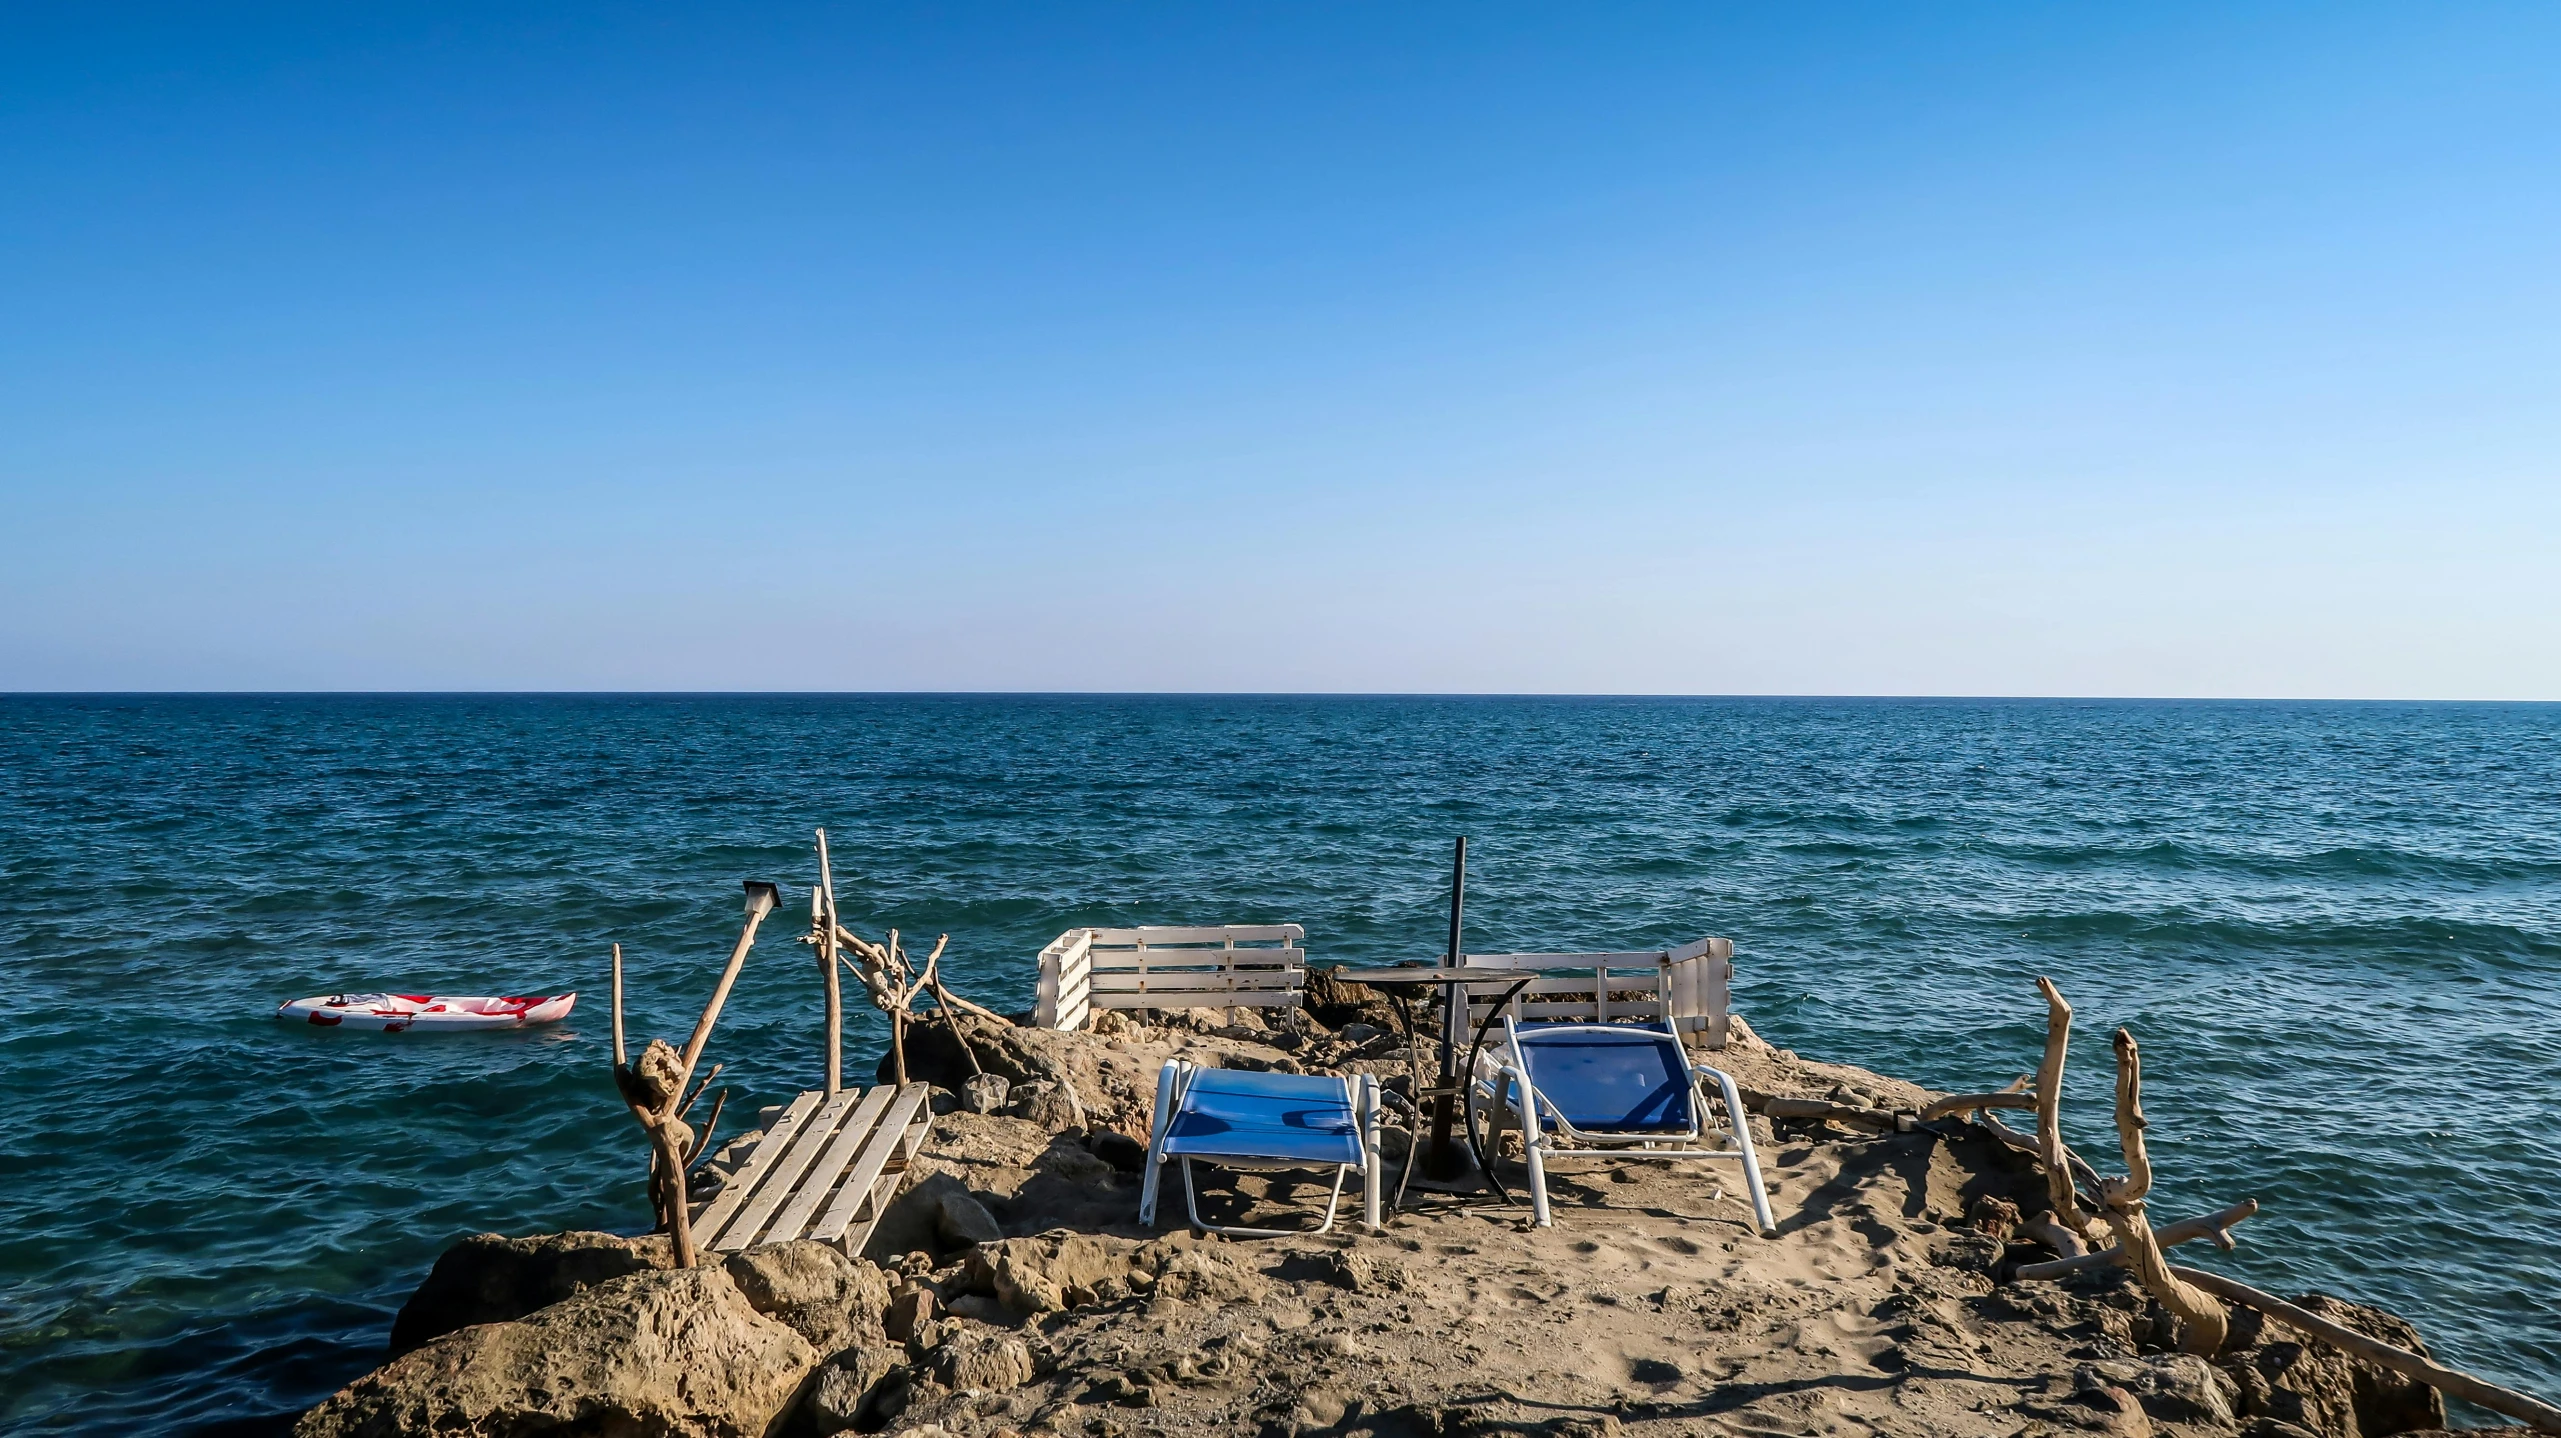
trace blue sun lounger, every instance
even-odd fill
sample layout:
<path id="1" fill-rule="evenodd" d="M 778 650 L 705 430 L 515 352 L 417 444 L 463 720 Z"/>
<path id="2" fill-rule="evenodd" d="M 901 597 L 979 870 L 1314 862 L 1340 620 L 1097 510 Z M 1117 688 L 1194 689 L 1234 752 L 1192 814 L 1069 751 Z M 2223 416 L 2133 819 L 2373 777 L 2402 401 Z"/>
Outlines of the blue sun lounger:
<path id="1" fill-rule="evenodd" d="M 1537 1115 L 1523 1124 L 1535 1224 L 1544 1227 L 1553 1223 L 1545 1183 L 1546 1163 L 1561 1153 L 1615 1152 L 1648 1157 L 1738 1158 L 1758 1229 L 1765 1236 L 1776 1232 L 1742 1103 L 1730 1075 L 1692 1060 L 1676 1032 L 1651 1025 L 1566 1023 L 1521 1025 L 1506 1015 L 1503 1044 L 1479 1073 L 1478 1090 L 1501 1110 L 1506 1099 L 1515 1115 Z M 1704 1144 L 1707 1103 L 1701 1080 L 1712 1079 L 1720 1090 L 1732 1146 Z"/>
<path id="2" fill-rule="evenodd" d="M 1181 1161 L 1187 1209 L 1193 1228 L 1240 1236 L 1281 1237 L 1299 1231 L 1214 1225 L 1200 1218 L 1190 1164 L 1197 1159 L 1227 1167 L 1255 1169 L 1334 1168 L 1333 1186 L 1323 1223 L 1311 1232 L 1328 1233 L 1334 1224 L 1345 1177 L 1356 1168 L 1363 1174 L 1364 1225 L 1369 1232 L 1380 1231 L 1380 1187 L 1378 1153 L 1379 1103 L 1376 1079 L 1226 1070 L 1171 1060 L 1161 1070 L 1139 1214 L 1141 1224 L 1154 1224 L 1163 1165 Z"/>

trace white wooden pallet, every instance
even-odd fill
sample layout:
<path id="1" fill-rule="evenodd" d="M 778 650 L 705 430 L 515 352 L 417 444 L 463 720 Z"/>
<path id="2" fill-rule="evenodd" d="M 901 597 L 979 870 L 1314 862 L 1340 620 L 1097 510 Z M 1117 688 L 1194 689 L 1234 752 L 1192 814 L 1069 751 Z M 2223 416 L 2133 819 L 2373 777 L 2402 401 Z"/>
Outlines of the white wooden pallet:
<path id="1" fill-rule="evenodd" d="M 930 1131 L 929 1085 L 918 1083 L 841 1091 L 831 1098 L 818 1090 L 799 1094 L 755 1147 L 743 1168 L 691 1219 L 696 1244 L 705 1251 L 736 1252 L 764 1244 L 807 1238 L 829 1243 L 851 1256 L 860 1254 L 907 1164 Z"/>

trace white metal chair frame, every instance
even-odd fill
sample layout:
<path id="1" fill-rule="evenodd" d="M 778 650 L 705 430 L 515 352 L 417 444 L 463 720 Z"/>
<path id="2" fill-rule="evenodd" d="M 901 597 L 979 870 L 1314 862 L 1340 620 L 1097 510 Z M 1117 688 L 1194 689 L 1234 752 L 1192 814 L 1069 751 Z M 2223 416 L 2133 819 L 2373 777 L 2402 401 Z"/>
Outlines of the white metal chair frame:
<path id="1" fill-rule="evenodd" d="M 1180 1060 L 1168 1060 L 1160 1071 L 1155 1113 L 1146 1161 L 1139 1216 L 1141 1226 L 1152 1226 L 1156 1219 L 1162 1169 L 1169 1157 L 1162 1151 L 1183 1097 L 1202 1067 Z M 1377 1079 L 1366 1074 L 1339 1080 L 1344 1086 L 1346 1103 L 1355 1114 L 1363 1184 L 1363 1226 L 1369 1234 L 1383 1231 L 1380 1219 L 1379 1104 Z M 1272 1229 L 1208 1223 L 1199 1213 L 1192 1169 L 1193 1155 L 1180 1155 L 1187 1214 L 1193 1229 L 1239 1237 L 1281 1237 L 1328 1234 L 1335 1224 L 1344 1182 L 1354 1165 L 1336 1165 L 1323 1223 L 1313 1229 Z M 1308 1169 L 1313 1165 L 1300 1161 L 1221 1155 L 1204 1160 L 1242 1171 L 1270 1172 Z"/>
<path id="2" fill-rule="evenodd" d="M 1493 1138 L 1499 1143 L 1502 1106 L 1509 1090 L 1518 1091 L 1535 1226 L 1552 1227 L 1552 1214 L 1545 1186 L 1545 1165 L 1552 1158 L 1568 1156 L 1604 1157 L 1629 1150 L 1646 1156 L 1740 1160 L 1759 1233 L 1774 1237 L 1776 1230 L 1742 1101 L 1730 1074 L 1689 1058 L 1687 1048 L 1679 1049 L 1689 1078 L 1689 1113 L 1686 1131 L 1615 1132 L 1580 1129 L 1535 1089 L 1521 1045 L 1518 1022 L 1507 1014 L 1504 1018 L 1505 1044 L 1480 1059 L 1479 1090 L 1487 1094 L 1493 1114 Z M 1707 1106 L 1701 1078 L 1713 1078 L 1720 1091 L 1734 1144 L 1708 1148 L 1700 1143 Z M 1587 1030 L 1622 1034 L 1635 1027 L 1680 1047 L 1677 1031 L 1648 1025 L 1558 1024 L 1538 1026 L 1541 1033 Z M 1542 1110 L 1560 1139 L 1577 1147 L 1557 1147 L 1540 1118 Z"/>

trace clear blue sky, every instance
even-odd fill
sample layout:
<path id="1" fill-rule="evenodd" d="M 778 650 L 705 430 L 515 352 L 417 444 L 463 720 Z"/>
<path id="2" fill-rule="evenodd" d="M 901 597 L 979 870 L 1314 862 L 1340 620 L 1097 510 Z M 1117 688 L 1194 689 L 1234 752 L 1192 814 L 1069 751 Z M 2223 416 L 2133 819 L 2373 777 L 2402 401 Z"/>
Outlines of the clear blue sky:
<path id="1" fill-rule="evenodd" d="M 10 6 L 0 17 L 0 688 L 1071 689 L 2561 697 L 2561 7 L 2503 6 L 1059 6 L 582 8 Z"/>

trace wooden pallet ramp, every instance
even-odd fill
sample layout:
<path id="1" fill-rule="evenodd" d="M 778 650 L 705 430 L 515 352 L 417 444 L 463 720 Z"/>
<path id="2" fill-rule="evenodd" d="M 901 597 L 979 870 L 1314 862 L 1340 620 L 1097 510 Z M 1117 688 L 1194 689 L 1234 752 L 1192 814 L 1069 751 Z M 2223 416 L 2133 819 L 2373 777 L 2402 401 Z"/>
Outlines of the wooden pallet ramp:
<path id="1" fill-rule="evenodd" d="M 862 1252 L 902 1172 L 930 1130 L 929 1085 L 911 1083 L 826 1094 L 815 1090 L 798 1095 L 755 1148 L 744 1166 L 692 1220 L 696 1241 L 707 1252 L 737 1252 L 760 1245 L 806 1238 L 830 1243 L 852 1257 Z"/>

